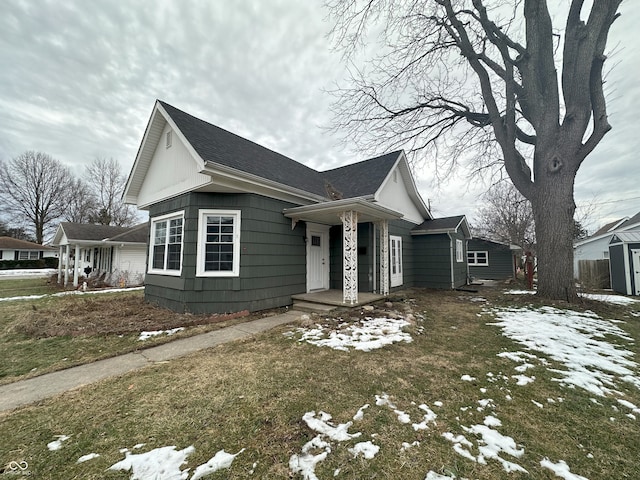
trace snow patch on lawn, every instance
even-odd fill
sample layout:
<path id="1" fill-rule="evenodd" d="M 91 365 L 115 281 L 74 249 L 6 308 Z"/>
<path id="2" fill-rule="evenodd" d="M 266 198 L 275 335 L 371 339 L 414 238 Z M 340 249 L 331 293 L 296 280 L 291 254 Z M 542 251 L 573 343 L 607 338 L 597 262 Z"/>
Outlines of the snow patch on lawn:
<path id="1" fill-rule="evenodd" d="M 167 330 L 149 331 L 145 331 L 141 332 L 137 340 L 140 341 L 144 341 L 150 338 L 164 334 L 168 336 L 174 335 L 176 333 L 185 329 L 184 327 L 178 327 L 171 329 Z"/>
<path id="2" fill-rule="evenodd" d="M 540 463 L 542 467 L 552 470 L 556 476 L 560 477 L 566 480 L 588 480 L 587 478 L 582 476 L 571 473 L 569 468 L 565 461 L 561 460 L 557 463 L 551 462 L 548 458 L 544 458 Z"/>
<path id="3" fill-rule="evenodd" d="M 161 480 L 187 480 L 189 476 L 189 469 L 181 470 L 181 466 L 185 464 L 187 457 L 195 451 L 194 445 L 177 451 L 175 446 L 165 446 L 140 454 L 131 454 L 128 449 L 124 449 L 125 459 L 110 466 L 108 470 L 119 471 L 132 471 L 131 480 L 146 480 L 150 479 Z M 207 463 L 197 466 L 190 480 L 197 480 L 219 470 L 229 468 L 236 456 L 245 451 L 242 449 L 235 455 L 227 453 L 223 450 L 218 451 Z"/>
<path id="4" fill-rule="evenodd" d="M 639 365 L 632 360 L 633 352 L 611 342 L 611 338 L 630 342 L 634 341 L 626 332 L 610 321 L 604 320 L 592 312 L 578 312 L 570 310 L 562 310 L 551 307 L 543 307 L 538 309 L 522 308 L 491 310 L 497 321 L 489 324 L 501 327 L 504 335 L 520 344 L 528 350 L 540 353 L 563 365 L 563 369 L 548 369 L 560 376 L 554 380 L 565 386 L 582 388 L 598 396 L 615 393 L 617 379 L 630 383 L 640 388 L 640 378 L 636 372 Z M 526 355 L 520 351 L 518 356 L 511 355 L 507 357 L 515 360 Z M 517 376 L 519 383 L 525 381 L 524 376 Z"/>
<path id="5" fill-rule="evenodd" d="M 51 451 L 56 451 L 61 449 L 62 445 L 62 443 L 70 438 L 70 436 L 64 435 L 58 435 L 56 436 L 57 440 L 50 442 L 47 444 L 47 448 Z"/>
<path id="6" fill-rule="evenodd" d="M 298 328 L 294 333 L 302 334 L 298 341 L 305 342 L 318 346 L 324 346 L 338 350 L 345 351 L 355 350 L 368 352 L 394 343 L 401 342 L 412 343 L 412 337 L 401 329 L 411 324 L 403 319 L 375 318 L 368 317 L 354 324 L 345 323 L 338 326 L 318 325 L 314 328 Z"/>

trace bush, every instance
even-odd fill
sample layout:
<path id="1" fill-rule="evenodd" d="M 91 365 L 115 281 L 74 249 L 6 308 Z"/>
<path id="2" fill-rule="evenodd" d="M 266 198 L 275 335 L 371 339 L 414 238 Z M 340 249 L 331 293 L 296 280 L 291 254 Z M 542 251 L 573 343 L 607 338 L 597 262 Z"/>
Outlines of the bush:
<path id="1" fill-rule="evenodd" d="M 52 257 L 48 257 L 35 260 L 4 260 L 0 261 L 0 270 L 30 269 L 54 268 L 58 268 L 58 258 Z"/>

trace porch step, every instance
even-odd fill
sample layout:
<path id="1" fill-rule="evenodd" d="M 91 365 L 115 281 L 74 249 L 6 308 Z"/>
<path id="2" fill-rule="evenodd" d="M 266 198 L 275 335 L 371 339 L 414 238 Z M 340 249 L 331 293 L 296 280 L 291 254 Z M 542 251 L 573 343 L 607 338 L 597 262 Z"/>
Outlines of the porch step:
<path id="1" fill-rule="evenodd" d="M 324 313 L 329 312 L 339 307 L 336 306 L 319 303 L 303 302 L 305 301 L 294 300 L 293 305 L 293 309 L 310 313 Z"/>

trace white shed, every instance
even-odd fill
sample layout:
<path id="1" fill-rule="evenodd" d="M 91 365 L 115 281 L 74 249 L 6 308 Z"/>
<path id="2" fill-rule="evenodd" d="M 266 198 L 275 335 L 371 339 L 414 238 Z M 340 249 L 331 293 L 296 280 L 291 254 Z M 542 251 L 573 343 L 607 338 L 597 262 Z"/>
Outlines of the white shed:
<path id="1" fill-rule="evenodd" d="M 614 234 L 609 245 L 610 257 L 611 287 L 614 291 L 628 295 L 640 295 L 640 230 L 634 231 L 621 232 Z"/>

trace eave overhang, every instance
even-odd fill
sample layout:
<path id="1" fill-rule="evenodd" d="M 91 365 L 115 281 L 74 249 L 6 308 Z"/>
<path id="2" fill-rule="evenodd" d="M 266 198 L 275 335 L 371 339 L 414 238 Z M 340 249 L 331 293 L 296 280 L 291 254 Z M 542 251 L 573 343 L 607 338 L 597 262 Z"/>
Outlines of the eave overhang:
<path id="1" fill-rule="evenodd" d="M 332 201 L 287 209 L 283 211 L 285 217 L 290 218 L 294 221 L 303 221 L 328 225 L 337 225 L 341 224 L 340 214 L 347 211 L 354 211 L 358 213 L 358 223 L 382 221 L 380 220 L 397 220 L 403 217 L 402 213 L 387 208 L 374 203 L 364 198 L 353 198 Z"/>
<path id="2" fill-rule="evenodd" d="M 411 235 L 423 235 L 444 234 L 455 233 L 461 228 L 466 239 L 470 239 L 472 238 L 468 224 L 464 215 L 458 223 L 457 223 L 455 227 L 442 228 L 438 229 L 420 230 L 415 229 L 411 231 Z"/>
<path id="3" fill-rule="evenodd" d="M 241 192 L 256 193 L 266 196 L 296 203 L 306 204 L 320 202 L 326 202 L 328 198 L 318 195 L 280 183 L 266 179 L 262 177 L 214 162 L 207 161 L 200 173 L 206 174 L 212 176 L 212 181 L 211 185 L 216 185 Z"/>

